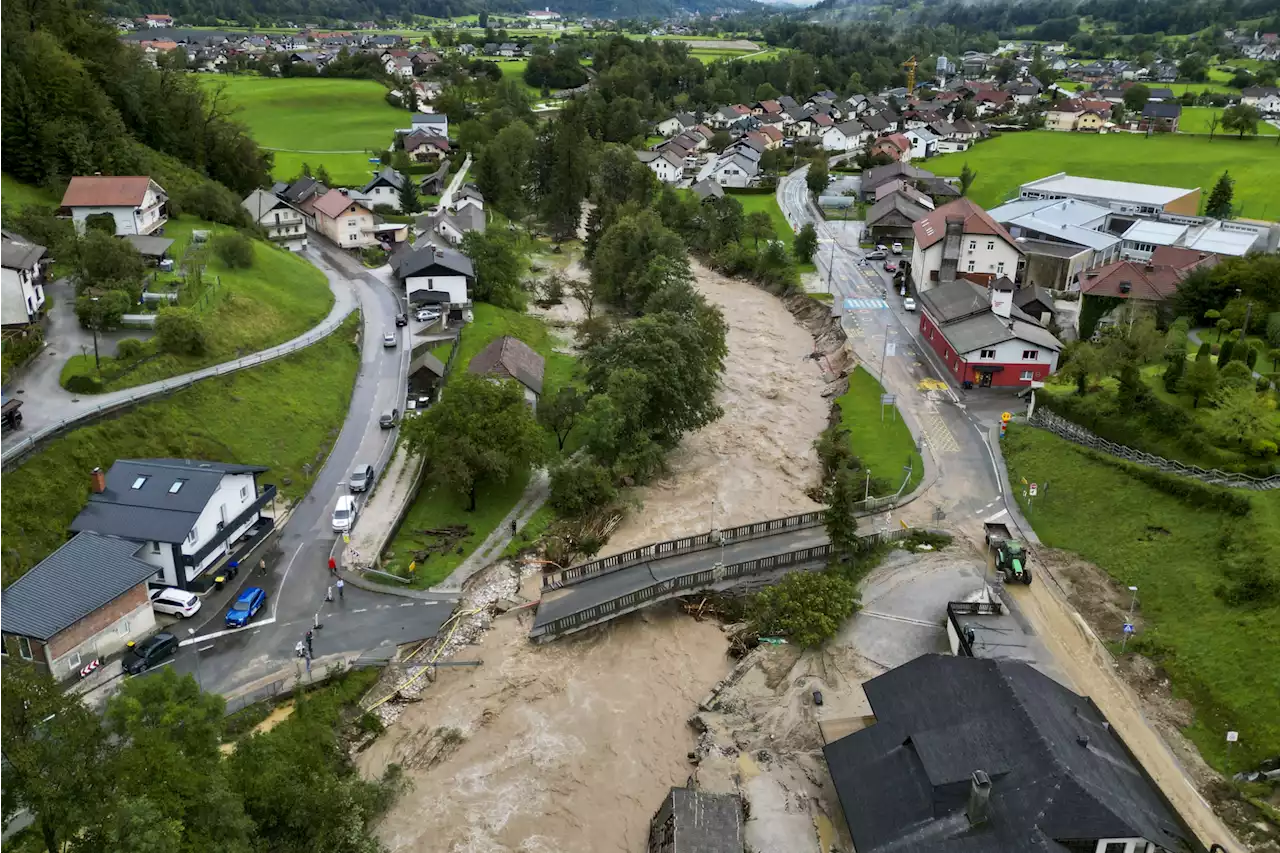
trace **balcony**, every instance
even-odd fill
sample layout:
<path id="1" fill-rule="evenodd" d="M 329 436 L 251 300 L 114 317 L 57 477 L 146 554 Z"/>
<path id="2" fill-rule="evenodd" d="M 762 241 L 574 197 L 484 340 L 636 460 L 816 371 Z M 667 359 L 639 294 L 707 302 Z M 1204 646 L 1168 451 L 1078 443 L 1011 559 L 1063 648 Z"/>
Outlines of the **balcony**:
<path id="1" fill-rule="evenodd" d="M 220 528 L 212 538 L 193 554 L 183 554 L 183 562 L 185 566 L 196 566 L 226 542 L 234 532 L 245 525 L 265 506 L 271 503 L 275 499 L 277 492 L 276 486 L 272 484 L 265 484 L 260 495 L 238 515 Z"/>

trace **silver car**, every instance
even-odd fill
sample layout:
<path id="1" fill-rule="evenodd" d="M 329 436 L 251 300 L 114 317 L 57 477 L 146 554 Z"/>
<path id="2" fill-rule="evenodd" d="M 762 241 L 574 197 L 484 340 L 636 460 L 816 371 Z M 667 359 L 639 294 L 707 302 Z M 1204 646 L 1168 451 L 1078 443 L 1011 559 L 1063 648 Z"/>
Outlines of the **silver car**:
<path id="1" fill-rule="evenodd" d="M 359 465 L 353 470 L 348 483 L 351 492 L 364 492 L 368 490 L 374 478 L 374 470 L 372 465 L 364 464 L 366 465 Z"/>
<path id="2" fill-rule="evenodd" d="M 395 347 L 397 344 L 397 338 L 394 332 L 385 332 L 383 338 L 383 343 L 384 347 Z"/>

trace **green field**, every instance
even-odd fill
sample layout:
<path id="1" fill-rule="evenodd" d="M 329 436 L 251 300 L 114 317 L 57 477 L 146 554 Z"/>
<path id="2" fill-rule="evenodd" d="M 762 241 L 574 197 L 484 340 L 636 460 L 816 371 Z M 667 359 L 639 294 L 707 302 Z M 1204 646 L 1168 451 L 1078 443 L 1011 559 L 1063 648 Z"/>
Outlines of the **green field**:
<path id="1" fill-rule="evenodd" d="M 263 480 L 276 484 L 284 498 L 300 500 L 311 484 L 303 465 L 315 466 L 319 450 L 327 452 L 344 420 L 360 361 L 354 341 L 360 319 L 352 315 L 337 332 L 309 348 L 263 366 L 204 382 L 114 417 L 75 430 L 55 440 L 3 477 L 5 487 L 0 498 L 0 522 L 4 539 L 3 582 L 7 585 L 65 541 L 68 525 L 82 508 L 89 491 L 87 472 L 98 466 L 107 469 L 115 459 L 171 457 L 256 464 L 270 467 Z"/>
<path id="2" fill-rule="evenodd" d="M 212 250 L 205 250 L 204 297 L 182 305 L 196 309 L 204 322 L 208 347 L 203 355 L 161 355 L 104 384 L 103 392 L 137 386 L 234 359 L 288 341 L 316 325 L 327 315 L 335 300 L 324 273 L 300 257 L 262 241 L 254 241 L 254 265 L 246 269 L 227 269 Z M 205 229 L 224 233 L 232 229 L 184 216 L 166 224 L 166 236 L 177 239 L 169 254 L 180 260 L 193 230 Z M 82 372 L 96 376 L 93 355 L 72 355 L 61 373 L 64 385 L 70 376 Z M 103 359 L 102 367 L 109 377 L 115 369 L 114 359 Z M 154 344 L 147 342 L 147 355 L 154 355 Z"/>
<path id="3" fill-rule="evenodd" d="M 1049 483 L 1028 517 L 1041 540 L 1048 545 L 1073 551 L 1104 569 L 1119 585 L 1138 585 L 1140 630 L 1130 648 L 1146 654 L 1170 674 L 1175 693 L 1190 700 L 1197 714 L 1187 732 L 1208 762 L 1221 770 L 1226 768 L 1224 733 L 1230 729 L 1241 732 L 1231 770 L 1280 751 L 1280 645 L 1275 640 L 1275 627 L 1280 620 L 1280 606 L 1273 602 L 1246 607 L 1230 607 L 1214 593 L 1223 578 L 1218 545 L 1225 525 L 1244 523 L 1271 530 L 1280 529 L 1280 491 L 1251 493 L 1254 510 L 1245 522 L 1237 522 L 1211 508 L 1185 503 L 1127 474 L 1125 468 L 1102 461 L 1078 447 L 1043 431 L 1014 425 L 1003 444 L 1013 493 L 1022 501 L 1017 483 L 1023 477 Z"/>
<path id="4" fill-rule="evenodd" d="M 774 224 L 774 229 L 778 239 L 783 242 L 790 254 L 794 241 L 795 235 L 777 202 L 776 195 L 772 193 L 764 194 L 737 194 L 730 191 L 731 195 L 741 203 L 745 214 L 761 211 L 768 213 Z M 816 266 L 812 262 L 803 264 L 797 263 L 797 269 L 802 273 L 816 271 Z"/>
<path id="5" fill-rule="evenodd" d="M 1205 107 L 1183 107 L 1178 129 L 1181 133 L 1198 134 L 1209 134 L 1210 130 L 1209 125 L 1210 118 L 1216 113 L 1220 118 L 1223 110 L 1219 108 Z M 1258 136 L 1273 136 L 1280 135 L 1280 130 L 1273 125 L 1263 122 L 1258 122 Z M 1215 141 L 1218 135 L 1223 135 L 1229 139 L 1235 138 L 1235 133 L 1225 133 L 1219 128 L 1215 133 Z"/>
<path id="6" fill-rule="evenodd" d="M 57 206 L 60 201 L 54 194 L 39 187 L 23 183 L 7 174 L 0 174 L 0 205 L 7 206 L 16 211 L 29 205 L 38 205 Z"/>
<path id="7" fill-rule="evenodd" d="M 1008 134 L 980 143 L 967 152 L 945 155 L 916 164 L 939 175 L 958 176 L 966 162 L 978 173 L 969 197 L 988 209 L 1016 195 L 1022 183 L 1063 171 L 1071 175 L 1203 189 L 1205 196 L 1225 168 L 1236 179 L 1235 200 L 1241 217 L 1280 219 L 1280 185 L 1273 179 L 1280 168 L 1280 149 L 1269 139 L 1206 138 L 1200 136 L 1115 134 L 1095 135 L 1040 131 Z"/>
<path id="8" fill-rule="evenodd" d="M 288 180 L 298 174 L 304 161 L 314 167 L 323 164 L 335 184 L 347 186 L 364 185 L 376 165 L 368 163 L 370 150 L 383 151 L 391 145 L 395 129 L 408 126 L 410 114 L 386 104 L 384 87 L 374 81 L 318 78 L 267 78 L 245 75 L 202 75 L 199 79 L 213 89 L 223 84 L 228 100 L 239 108 L 238 118 L 246 123 L 258 143 L 276 152 L 275 179 Z"/>
<path id="9" fill-rule="evenodd" d="M 471 533 L 458 543 L 458 547 L 446 554 L 431 554 L 424 560 L 418 560 L 412 583 L 417 587 L 429 587 L 443 580 L 475 550 L 518 501 L 528 481 L 526 473 L 502 483 L 483 484 L 477 490 L 477 509 L 473 512 L 467 512 L 468 499 L 456 491 L 443 487 L 427 486 L 416 496 L 399 528 L 384 554 L 384 570 L 407 576 L 410 561 L 415 559 L 415 551 L 423 549 L 436 539 L 422 534 L 422 530 L 457 525 L 467 525 Z M 453 371 L 465 371 L 472 358 L 498 337 L 511 335 L 525 342 L 545 358 L 544 395 L 552 394 L 572 380 L 576 359 L 566 354 L 554 352 L 555 341 L 544 324 L 535 317 L 477 302 L 474 306 L 474 320 L 463 330 Z M 556 448 L 555 437 L 548 434 L 550 448 Z"/>
<path id="10" fill-rule="evenodd" d="M 904 469 L 910 459 L 911 469 L 910 479 L 904 493 L 908 493 L 918 485 L 924 474 L 923 462 L 909 429 L 895 409 L 885 407 L 882 414 L 880 400 L 884 390 L 880 383 L 862 367 L 858 366 L 849 377 L 849 390 L 836 400 L 841 409 L 841 426 L 849 431 L 854 454 L 859 458 L 872 477 L 893 485 L 883 494 L 872 494 L 878 498 L 896 492 L 906 476 Z"/>

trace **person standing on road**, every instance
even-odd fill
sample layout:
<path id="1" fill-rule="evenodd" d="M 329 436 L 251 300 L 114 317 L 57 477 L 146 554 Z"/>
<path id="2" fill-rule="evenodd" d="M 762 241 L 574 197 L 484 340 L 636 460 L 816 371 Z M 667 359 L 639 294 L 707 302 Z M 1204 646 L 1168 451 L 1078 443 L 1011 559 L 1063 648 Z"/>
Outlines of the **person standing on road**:
<path id="1" fill-rule="evenodd" d="M 339 576 L 336 583 L 339 599 L 342 599 L 343 597 L 345 582 L 341 576 Z"/>
<path id="2" fill-rule="evenodd" d="M 305 656 L 305 646 L 303 640 L 299 640 L 296 644 L 295 648 L 295 652 L 297 657 L 301 658 Z"/>
<path id="3" fill-rule="evenodd" d="M 314 633 L 312 629 L 308 629 L 305 635 L 305 639 L 307 656 L 311 657 L 313 653 L 313 645 Z"/>
<path id="4" fill-rule="evenodd" d="M 336 561 L 334 557 L 330 556 L 328 560 L 328 568 L 331 573 L 336 574 L 337 570 Z"/>

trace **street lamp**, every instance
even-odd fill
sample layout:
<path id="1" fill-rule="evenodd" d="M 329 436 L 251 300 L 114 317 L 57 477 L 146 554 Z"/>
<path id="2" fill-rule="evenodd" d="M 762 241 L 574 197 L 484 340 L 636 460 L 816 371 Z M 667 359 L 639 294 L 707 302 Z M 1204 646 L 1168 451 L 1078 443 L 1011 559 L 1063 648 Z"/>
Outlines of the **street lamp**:
<path id="1" fill-rule="evenodd" d="M 193 645 L 193 650 L 195 657 L 197 673 L 196 674 L 198 687 L 202 689 L 202 678 L 200 666 L 200 651 L 197 645 Z M 196 631 L 192 628 L 188 628 L 187 630 L 190 637 L 194 640 Z"/>

